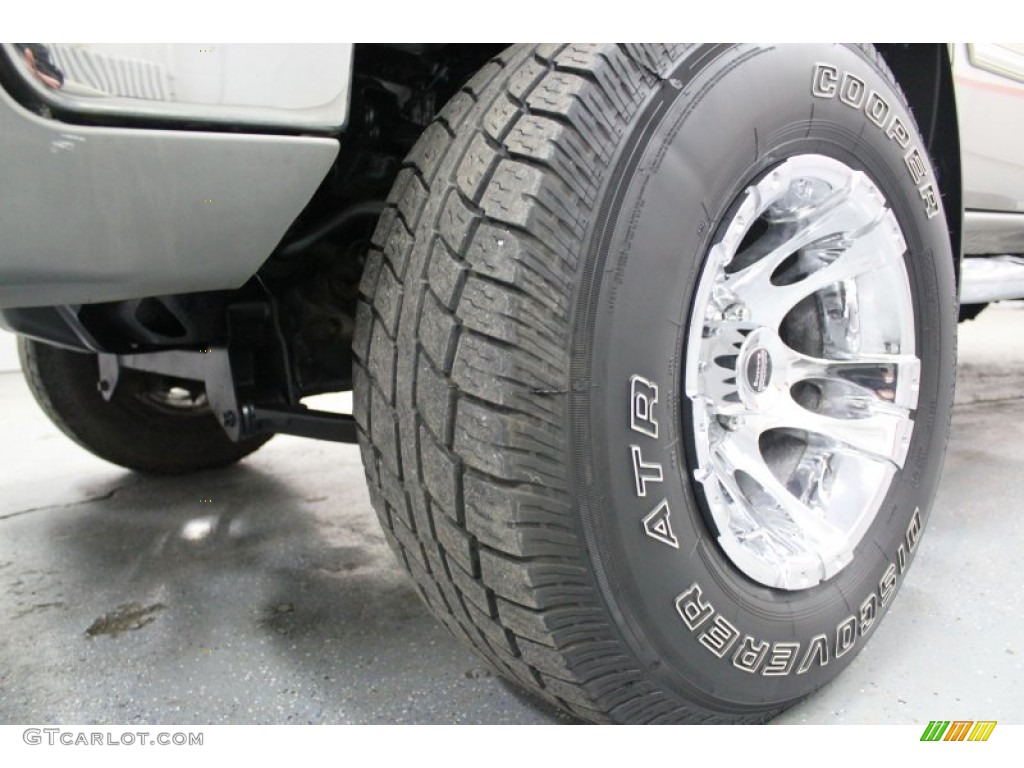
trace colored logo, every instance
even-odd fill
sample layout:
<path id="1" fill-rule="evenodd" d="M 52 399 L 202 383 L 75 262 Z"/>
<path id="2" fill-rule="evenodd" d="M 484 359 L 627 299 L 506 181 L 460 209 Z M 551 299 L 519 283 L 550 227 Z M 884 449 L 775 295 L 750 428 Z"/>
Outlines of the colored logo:
<path id="1" fill-rule="evenodd" d="M 930 721 L 921 737 L 920 741 L 987 741 L 998 721 Z"/>
<path id="2" fill-rule="evenodd" d="M 753 352 L 747 361 L 746 370 L 747 379 L 750 387 L 757 393 L 761 393 L 766 389 L 771 378 L 772 370 L 772 363 L 768 352 L 765 348 L 760 348 Z"/>

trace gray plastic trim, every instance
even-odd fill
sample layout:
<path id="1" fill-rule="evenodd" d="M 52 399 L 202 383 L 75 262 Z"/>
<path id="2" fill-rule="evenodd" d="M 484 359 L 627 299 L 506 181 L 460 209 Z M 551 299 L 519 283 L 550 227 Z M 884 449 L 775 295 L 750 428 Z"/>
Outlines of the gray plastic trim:
<path id="1" fill-rule="evenodd" d="M 1011 254 L 1024 254 L 1024 213 L 1012 213 L 977 211 L 964 211 L 964 255 Z"/>
<path id="2" fill-rule="evenodd" d="M 312 196 L 339 153 L 339 141 L 329 138 L 270 136 L 66 125 L 29 113 L 0 88 L 0 168 L 4 169 L 0 192 L 0 308 L 88 303 L 194 291 L 237 288 L 253 275 Z"/>

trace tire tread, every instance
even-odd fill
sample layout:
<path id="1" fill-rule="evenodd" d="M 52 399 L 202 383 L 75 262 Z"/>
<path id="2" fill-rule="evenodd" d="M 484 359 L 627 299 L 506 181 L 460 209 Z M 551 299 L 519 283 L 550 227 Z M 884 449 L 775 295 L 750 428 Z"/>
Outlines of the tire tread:
<path id="1" fill-rule="evenodd" d="M 424 600 L 453 633 L 468 640 L 495 668 L 580 717 L 600 721 L 732 721 L 657 694 L 611 624 L 582 553 L 585 548 L 573 514 L 565 430 L 569 373 L 568 332 L 578 253 L 617 142 L 659 76 L 677 59 L 679 51 L 663 47 L 572 46 L 513 47 L 481 69 L 445 107 L 409 156 L 375 234 L 363 284 L 356 341 L 355 409 L 372 497 L 389 542 L 406 565 Z"/>

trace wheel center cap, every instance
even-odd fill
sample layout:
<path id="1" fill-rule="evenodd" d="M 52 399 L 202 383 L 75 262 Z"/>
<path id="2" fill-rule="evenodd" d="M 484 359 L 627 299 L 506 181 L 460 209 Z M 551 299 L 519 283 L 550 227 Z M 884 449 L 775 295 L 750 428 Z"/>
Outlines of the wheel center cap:
<path id="1" fill-rule="evenodd" d="M 755 350 L 747 358 L 745 375 L 747 382 L 752 391 L 759 394 L 766 390 L 771 380 L 772 370 L 772 361 L 767 349 L 762 347 Z"/>

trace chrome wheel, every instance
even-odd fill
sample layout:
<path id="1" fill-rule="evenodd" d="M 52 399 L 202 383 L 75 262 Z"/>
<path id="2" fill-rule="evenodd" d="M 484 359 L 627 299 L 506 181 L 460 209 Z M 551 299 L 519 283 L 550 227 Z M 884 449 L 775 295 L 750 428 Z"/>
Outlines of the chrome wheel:
<path id="1" fill-rule="evenodd" d="M 832 577 L 852 561 L 855 549 L 876 516 L 894 477 L 908 455 L 921 366 L 915 351 L 914 309 L 904 260 L 905 236 L 882 193 L 869 177 L 828 156 L 802 155 L 783 162 L 746 188 L 709 250 L 694 300 L 687 343 L 685 393 L 692 405 L 696 479 L 701 486 L 720 546 L 738 569 L 760 584 L 788 590 L 806 589 Z"/>

